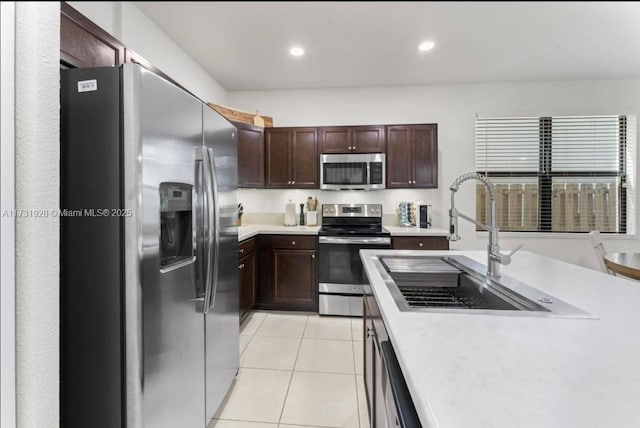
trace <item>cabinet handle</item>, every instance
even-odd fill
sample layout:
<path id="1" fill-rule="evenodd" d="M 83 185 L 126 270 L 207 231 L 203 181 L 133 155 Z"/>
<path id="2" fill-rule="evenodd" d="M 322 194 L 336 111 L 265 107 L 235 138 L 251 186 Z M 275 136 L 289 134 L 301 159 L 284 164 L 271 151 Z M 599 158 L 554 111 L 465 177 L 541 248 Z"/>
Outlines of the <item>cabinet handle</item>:
<path id="1" fill-rule="evenodd" d="M 368 339 L 370 337 L 376 336 L 375 335 L 374 330 L 368 327 L 367 330 L 367 335 Z"/>
<path id="2" fill-rule="evenodd" d="M 243 254 L 244 250 L 245 249 L 240 248 L 242 249 L 239 249 L 239 253 L 242 254 Z"/>
<path id="3" fill-rule="evenodd" d="M 241 264 L 237 267 L 240 269 L 244 269 L 245 265 L 243 264 L 245 263 Z"/>
<path id="4" fill-rule="evenodd" d="M 292 181 L 291 184 L 295 184 L 295 181 Z"/>
<path id="5" fill-rule="evenodd" d="M 423 243 L 421 242 L 420 241 L 418 245 L 420 246 L 418 247 L 423 247 Z"/>
<path id="6" fill-rule="evenodd" d="M 294 241 L 292 241 L 292 245 L 296 245 L 296 242 Z"/>
<path id="7" fill-rule="evenodd" d="M 315 259 L 315 257 L 316 257 L 314 253 L 313 255 L 312 253 L 311 258 Z"/>

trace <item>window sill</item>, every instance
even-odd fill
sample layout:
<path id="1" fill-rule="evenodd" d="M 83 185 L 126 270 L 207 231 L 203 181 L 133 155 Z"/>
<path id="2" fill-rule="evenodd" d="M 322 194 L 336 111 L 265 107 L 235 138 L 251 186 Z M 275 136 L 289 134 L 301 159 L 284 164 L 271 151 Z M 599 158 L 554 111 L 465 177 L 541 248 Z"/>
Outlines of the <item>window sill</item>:
<path id="1" fill-rule="evenodd" d="M 500 238 L 519 238 L 542 239 L 551 239 L 555 238 L 562 239 L 589 239 L 589 236 L 587 232 L 583 233 L 556 233 L 534 232 L 505 232 L 501 231 L 499 234 Z M 614 240 L 634 240 L 638 239 L 638 235 L 601 233 L 601 238 L 607 240 L 611 239 Z M 488 238 L 488 232 L 484 231 L 476 231 L 476 237 Z"/>

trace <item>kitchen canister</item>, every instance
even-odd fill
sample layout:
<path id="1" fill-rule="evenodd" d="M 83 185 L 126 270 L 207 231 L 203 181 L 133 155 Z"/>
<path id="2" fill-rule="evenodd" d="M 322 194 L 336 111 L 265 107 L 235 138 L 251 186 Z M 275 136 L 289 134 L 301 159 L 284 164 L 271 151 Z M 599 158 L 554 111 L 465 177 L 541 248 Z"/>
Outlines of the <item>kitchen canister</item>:
<path id="1" fill-rule="evenodd" d="M 296 218 L 296 208 L 295 203 L 293 203 L 290 199 L 289 201 L 285 206 L 284 226 L 295 226 L 297 225 Z"/>

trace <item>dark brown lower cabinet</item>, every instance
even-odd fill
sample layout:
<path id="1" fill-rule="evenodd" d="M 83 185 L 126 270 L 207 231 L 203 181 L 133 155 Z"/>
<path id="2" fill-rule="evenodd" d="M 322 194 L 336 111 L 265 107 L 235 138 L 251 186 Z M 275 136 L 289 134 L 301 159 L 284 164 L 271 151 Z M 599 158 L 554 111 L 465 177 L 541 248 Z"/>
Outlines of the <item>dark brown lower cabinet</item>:
<path id="1" fill-rule="evenodd" d="M 256 242 L 256 238 L 251 238 L 244 241 L 239 244 L 239 260 L 238 264 L 239 274 L 238 278 L 239 288 L 239 305 L 240 323 L 244 320 L 251 310 L 255 305 L 255 301 L 257 278 L 257 258 L 255 252 Z"/>
<path id="2" fill-rule="evenodd" d="M 389 340 L 387 332 L 382 320 L 377 304 L 369 286 L 365 286 L 364 309 L 364 316 L 363 320 L 364 324 L 364 374 L 366 394 L 368 406 L 368 412 L 370 419 L 370 426 L 374 427 L 387 425 L 384 394 L 385 380 L 384 367 L 382 361 L 380 343 Z"/>
<path id="3" fill-rule="evenodd" d="M 293 310 L 318 311 L 317 256 L 317 237 L 309 235 L 261 235 L 259 243 L 259 268 L 258 288 L 256 294 L 256 305 L 257 309 L 276 310 Z"/>
<path id="4" fill-rule="evenodd" d="M 392 248 L 402 250 L 449 250 L 449 242 L 446 236 L 403 236 L 401 237 L 392 237 Z"/>
<path id="5" fill-rule="evenodd" d="M 293 250 L 273 249 L 273 275 L 274 303 L 292 304 L 301 305 L 312 305 L 315 299 L 315 259 L 316 255 L 315 250 Z"/>

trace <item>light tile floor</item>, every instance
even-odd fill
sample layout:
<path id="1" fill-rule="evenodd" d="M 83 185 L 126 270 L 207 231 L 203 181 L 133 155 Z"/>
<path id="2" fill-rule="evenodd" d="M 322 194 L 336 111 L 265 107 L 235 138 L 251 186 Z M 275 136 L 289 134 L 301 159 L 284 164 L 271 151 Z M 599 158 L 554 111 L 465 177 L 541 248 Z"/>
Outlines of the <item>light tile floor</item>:
<path id="1" fill-rule="evenodd" d="M 240 367 L 238 375 L 228 396 L 208 428 L 307 428 L 311 427 L 348 428 L 369 428 L 363 376 L 362 318 L 329 317 L 299 312 L 267 312 L 257 311 L 250 314 L 241 327 L 240 346 Z"/>

